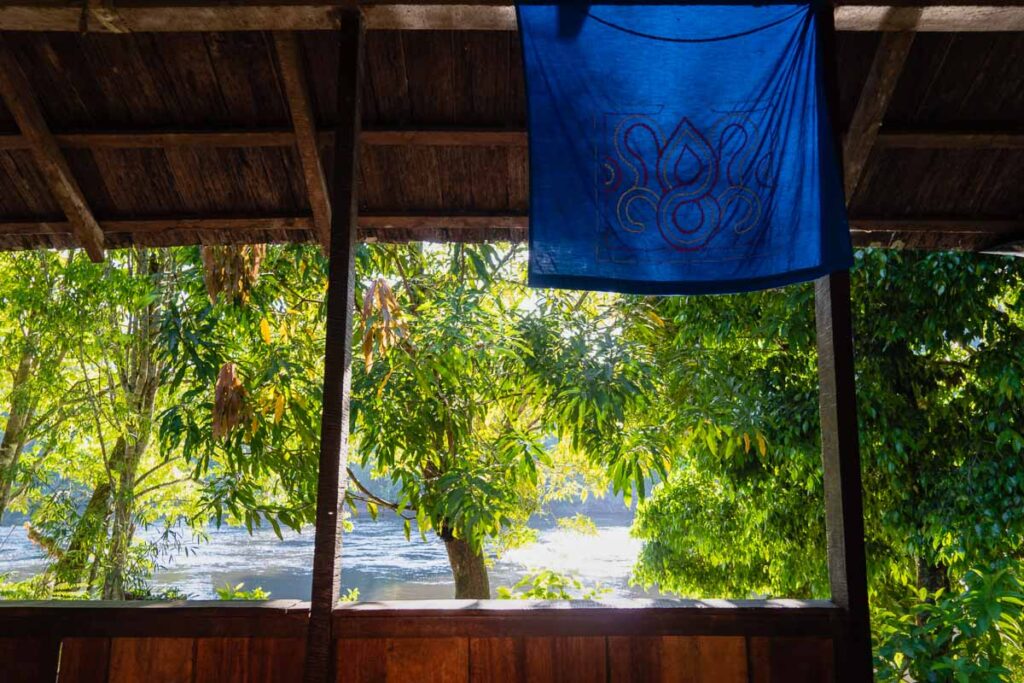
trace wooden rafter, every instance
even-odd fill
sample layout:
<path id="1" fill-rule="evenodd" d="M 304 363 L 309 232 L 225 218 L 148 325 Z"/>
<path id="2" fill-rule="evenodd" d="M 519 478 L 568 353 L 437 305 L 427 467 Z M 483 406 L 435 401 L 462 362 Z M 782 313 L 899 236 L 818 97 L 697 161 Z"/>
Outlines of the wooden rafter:
<path id="1" fill-rule="evenodd" d="M 183 147 L 208 148 L 288 148 L 296 146 L 295 129 L 226 129 L 222 130 L 193 130 L 159 131 L 135 130 L 62 133 L 57 131 L 53 135 L 61 149 L 153 149 Z M 362 146 L 453 147 L 506 147 L 525 148 L 528 143 L 527 132 L 520 129 L 452 128 L 389 128 L 362 130 L 360 141 Z M 883 125 L 877 132 L 875 143 L 877 147 L 915 149 L 1024 149 L 1024 130 L 1006 129 L 965 126 L 955 130 L 922 128 L 890 129 Z M 0 134 L 0 151 L 30 149 L 29 140 L 18 133 Z M 317 143 L 321 149 L 333 145 L 333 131 L 321 129 L 317 134 Z"/>
<path id="2" fill-rule="evenodd" d="M 331 205 L 328 196 L 327 183 L 322 165 L 310 93 L 297 35 L 290 32 L 275 32 L 274 39 L 279 66 L 294 129 L 294 139 L 298 150 L 309 203 L 311 208 L 317 233 L 325 250 L 329 250 L 331 235 Z"/>
<path id="3" fill-rule="evenodd" d="M 281 130 L 243 130 L 145 131 L 141 130 L 127 131 L 105 131 L 64 133 L 56 132 L 52 135 L 62 149 L 153 149 L 179 147 L 218 148 L 258 148 L 293 147 L 296 143 L 296 137 L 293 129 Z M 0 151 L 30 148 L 28 141 L 24 136 L 14 134 L 0 134 Z M 329 144 L 329 135 L 321 135 L 320 146 Z"/>
<path id="4" fill-rule="evenodd" d="M 151 149 L 177 147 L 218 148 L 275 148 L 297 146 L 296 129 L 252 130 L 229 129 L 225 130 L 197 130 L 155 131 L 137 130 L 54 133 L 60 147 L 72 149 Z M 394 128 L 365 130 L 361 133 L 360 144 L 372 146 L 510 147 L 524 147 L 528 144 L 526 131 L 521 129 Z M 0 150 L 29 149 L 28 140 L 19 134 L 0 134 Z M 317 143 L 321 149 L 333 145 L 333 132 L 321 130 L 315 134 Z"/>
<path id="5" fill-rule="evenodd" d="M 79 31 L 83 29 L 93 32 L 172 32 L 257 30 L 335 30 L 338 26 L 339 9 L 354 4 L 353 0 L 246 0 L 232 3 L 197 0 L 118 0 L 114 2 L 89 1 L 83 10 L 82 3 L 57 3 L 50 0 L 0 0 L 0 30 Z M 902 31 L 915 27 L 919 31 L 1024 31 L 1024 6 L 1017 0 L 970 6 L 933 4 L 924 7 L 918 18 L 910 4 L 876 5 L 864 2 L 838 3 L 835 13 L 836 26 L 839 31 Z M 368 30 L 516 30 L 514 9 L 508 0 L 469 2 L 430 0 L 392 3 L 369 0 L 359 3 L 363 9 Z"/>
<path id="6" fill-rule="evenodd" d="M 857 103 L 845 141 L 843 150 L 844 162 L 844 180 L 847 203 L 852 201 L 878 134 L 884 117 L 914 40 L 915 33 L 907 31 L 883 34 L 875 53 L 868 76 Z"/>
<path id="7" fill-rule="evenodd" d="M 55 199 L 65 214 L 78 241 L 93 261 L 99 262 L 103 260 L 103 234 L 92 213 L 57 143 L 46 124 L 39 104 L 28 82 L 4 38 L 0 34 L 0 94 L 26 141 L 33 158 Z"/>
<path id="8" fill-rule="evenodd" d="M 914 30 L 921 32 L 993 32 L 1024 31 L 1024 7 L 1012 5 L 963 6 L 959 5 L 907 6 L 866 5 L 862 6 L 843 5 L 835 9 L 836 30 L 843 31 L 895 32 Z"/>
<path id="9" fill-rule="evenodd" d="M 99 220 L 109 244 L 116 245 L 127 243 L 166 246 L 195 243 L 238 243 L 254 241 L 281 242 L 305 241 L 315 229 L 312 216 L 283 217 L 214 217 L 119 220 Z M 852 240 L 857 247 L 897 247 L 932 242 L 949 249 L 983 249 L 998 243 L 1024 237 L 1024 220 L 977 220 L 962 218 L 918 218 L 882 219 L 852 217 L 850 223 Z M 529 221 L 525 214 L 453 215 L 363 213 L 357 218 L 358 238 L 365 241 L 386 242 L 441 239 L 468 242 L 495 241 L 523 241 L 527 238 Z M 65 221 L 0 221 L 0 245 L 4 239 L 52 240 L 56 246 L 70 246 L 75 242 L 70 224 Z"/>
<path id="10" fill-rule="evenodd" d="M 968 128 L 961 130 L 888 130 L 883 126 L 875 142 L 877 147 L 908 149 L 1024 149 L 1024 130 L 1017 131 L 972 129 Z"/>

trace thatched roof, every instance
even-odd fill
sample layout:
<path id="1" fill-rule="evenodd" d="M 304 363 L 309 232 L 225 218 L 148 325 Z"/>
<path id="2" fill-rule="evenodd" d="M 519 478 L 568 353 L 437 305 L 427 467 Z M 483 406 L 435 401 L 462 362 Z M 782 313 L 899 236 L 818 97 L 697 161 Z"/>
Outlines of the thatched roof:
<path id="1" fill-rule="evenodd" d="M 136 243 L 150 245 L 315 240 L 330 219 L 326 187 L 337 94 L 336 2 L 240 2 L 0 0 L 0 129 L 0 249 L 91 245 L 93 251 Z M 982 249 L 1024 235 L 1024 5 L 1002 5 L 984 8 L 931 7 L 920 9 L 845 6 L 837 9 L 842 125 L 844 129 L 855 243 L 930 249 Z M 527 228 L 528 188 L 524 89 L 514 15 L 506 5 L 366 4 L 367 28 L 359 198 L 361 235 L 380 240 L 441 239 L 522 239 Z M 935 32 L 899 33 L 910 25 Z"/>

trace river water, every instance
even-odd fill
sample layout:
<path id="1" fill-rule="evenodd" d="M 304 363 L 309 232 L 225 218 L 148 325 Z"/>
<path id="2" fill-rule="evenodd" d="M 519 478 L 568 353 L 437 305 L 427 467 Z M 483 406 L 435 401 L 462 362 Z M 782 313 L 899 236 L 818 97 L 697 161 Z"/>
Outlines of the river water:
<path id="1" fill-rule="evenodd" d="M 312 528 L 299 533 L 284 530 L 282 541 L 269 529 L 257 529 L 251 536 L 243 527 L 210 528 L 208 541 L 194 546 L 191 552 L 163 558 L 152 580 L 153 589 L 177 588 L 195 599 L 214 599 L 216 587 L 244 583 L 247 589 L 258 586 L 270 592 L 272 598 L 309 599 L 313 540 Z M 416 535 L 406 542 L 399 519 L 384 514 L 376 523 L 360 515 L 354 530 L 343 537 L 343 592 L 358 587 L 361 600 L 445 599 L 454 597 L 454 589 L 443 543 L 430 533 L 425 543 Z M 509 552 L 496 560 L 490 570 L 492 593 L 499 586 L 509 586 L 531 570 L 548 569 L 578 577 L 587 587 L 597 582 L 611 591 L 605 597 L 652 597 L 656 595 L 628 585 L 629 574 L 642 544 L 629 536 L 629 519 L 614 515 L 594 518 L 598 526 L 597 535 L 586 535 L 554 527 L 540 528 L 538 542 Z M 23 526 L 0 526 L 0 575 L 9 574 L 12 580 L 22 579 L 40 571 L 46 565 L 41 550 L 28 540 Z"/>

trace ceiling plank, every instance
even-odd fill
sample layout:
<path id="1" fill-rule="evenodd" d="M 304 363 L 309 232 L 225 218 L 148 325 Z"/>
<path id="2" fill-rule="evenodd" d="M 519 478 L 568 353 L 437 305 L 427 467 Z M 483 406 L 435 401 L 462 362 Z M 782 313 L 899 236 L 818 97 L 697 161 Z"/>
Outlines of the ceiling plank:
<path id="1" fill-rule="evenodd" d="M 852 202 L 894 91 L 915 38 L 915 32 L 884 33 L 877 48 L 865 83 L 856 106 L 849 128 L 845 137 L 843 153 L 845 189 L 847 203 Z"/>
<path id="2" fill-rule="evenodd" d="M 131 32 L 336 30 L 339 23 L 339 9 L 355 1 L 319 0 L 244 0 L 228 3 L 205 0 L 120 0 L 116 3 L 89 2 L 84 9 L 77 3 L 56 3 L 51 0 L 1 0 L 0 5 L 0 30 L 61 31 Z M 838 3 L 835 16 L 837 31 L 903 31 L 913 29 L 923 32 L 1004 31 L 1024 31 L 1024 4 L 1019 0 L 973 5 L 943 4 L 925 5 L 919 16 L 911 4 L 874 5 L 864 2 Z M 516 30 L 514 6 L 506 1 L 469 3 L 435 0 L 394 3 L 370 0 L 361 2 L 368 30 Z"/>
<path id="3" fill-rule="evenodd" d="M 980 128 L 957 130 L 917 130 L 913 129 L 887 130 L 884 125 L 878 134 L 876 145 L 880 147 L 899 149 L 1024 149 L 1024 131 L 997 130 L 985 131 Z"/>
<path id="4" fill-rule="evenodd" d="M 301 241 L 315 230 L 312 216 L 244 217 L 174 218 L 100 221 L 103 231 L 118 244 L 136 243 L 169 246 L 200 242 L 204 244 L 227 243 Z M 1024 238 L 1024 220 L 977 220 L 966 218 L 855 218 L 850 219 L 851 233 L 855 245 L 862 247 L 957 249 L 979 250 L 1014 239 Z M 364 213 L 358 216 L 359 237 L 363 240 L 385 242 L 423 240 L 466 241 L 523 241 L 527 238 L 529 222 L 527 215 L 511 213 L 449 215 Z M 70 223 L 63 221 L 0 221 L 0 244 L 51 238 L 59 245 L 65 245 L 73 235 Z"/>
<path id="5" fill-rule="evenodd" d="M 329 249 L 331 230 L 331 208 L 326 179 L 322 164 L 309 88 L 297 35 L 290 32 L 274 32 L 274 41 L 279 65 L 294 128 L 295 138 L 304 179 L 317 233 L 324 250 Z"/>
<path id="6" fill-rule="evenodd" d="M 28 144 L 32 156 L 52 194 L 66 216 L 77 240 L 94 262 L 104 261 L 103 234 L 92 213 L 56 141 L 48 128 L 37 100 L 28 82 L 4 38 L 0 34 L 0 95 Z"/>
<path id="7" fill-rule="evenodd" d="M 154 149 L 180 147 L 213 148 L 291 148 L 297 144 L 294 129 L 267 130 L 226 129 L 222 130 L 194 130 L 160 131 L 135 130 L 62 133 L 56 131 L 53 135 L 61 149 Z M 978 126 L 965 126 L 956 129 L 904 128 L 891 129 L 884 125 L 877 133 L 875 146 L 898 149 L 1024 149 L 1024 130 Z M 529 142 L 526 130 L 467 128 L 371 128 L 362 130 L 361 144 L 367 146 L 510 147 L 525 148 Z M 0 151 L 29 149 L 29 140 L 17 133 L 0 134 Z M 317 134 L 317 143 L 322 148 L 332 144 L 333 132 L 321 130 Z"/>
<path id="8" fill-rule="evenodd" d="M 836 28 L 840 31 L 894 32 L 913 30 L 920 32 L 1003 32 L 1024 31 L 1024 6 L 990 4 L 982 6 L 937 5 L 920 7 L 904 6 L 857 6 L 845 5 L 837 7 L 835 12 Z"/>
<path id="9" fill-rule="evenodd" d="M 155 131 L 137 130 L 54 133 L 60 147 L 71 149 L 153 149 L 177 147 L 218 148 L 268 148 L 297 146 L 296 130 L 256 130 L 231 129 L 227 130 L 199 130 Z M 527 147 L 527 132 L 521 129 L 396 128 L 392 129 L 364 129 L 361 134 L 361 144 L 370 146 Z M 0 150 L 29 149 L 28 139 L 16 133 L 0 134 Z M 334 132 L 321 130 L 315 133 L 317 145 L 322 148 L 332 144 Z"/>

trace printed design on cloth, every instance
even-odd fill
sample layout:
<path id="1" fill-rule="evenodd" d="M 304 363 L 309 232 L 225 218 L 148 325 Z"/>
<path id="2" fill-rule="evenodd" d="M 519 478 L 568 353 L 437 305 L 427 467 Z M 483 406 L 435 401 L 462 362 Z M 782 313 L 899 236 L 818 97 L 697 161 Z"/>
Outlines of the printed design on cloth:
<path id="1" fill-rule="evenodd" d="M 775 184 L 775 135 L 760 129 L 751 110 L 723 114 L 706 130 L 701 130 L 685 115 L 618 113 L 607 113 L 597 122 L 603 147 L 596 150 L 598 261 L 671 262 L 689 255 L 686 260 L 693 260 L 717 238 L 726 239 L 733 245 L 768 229 Z"/>

